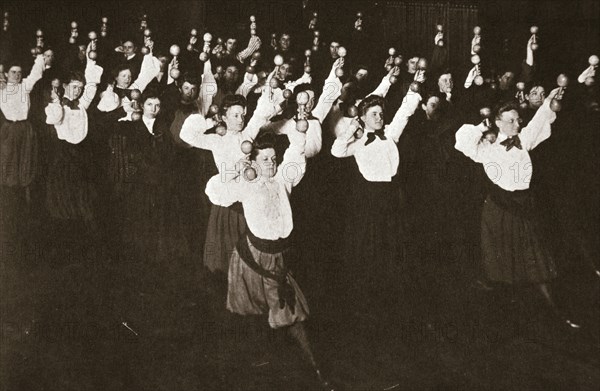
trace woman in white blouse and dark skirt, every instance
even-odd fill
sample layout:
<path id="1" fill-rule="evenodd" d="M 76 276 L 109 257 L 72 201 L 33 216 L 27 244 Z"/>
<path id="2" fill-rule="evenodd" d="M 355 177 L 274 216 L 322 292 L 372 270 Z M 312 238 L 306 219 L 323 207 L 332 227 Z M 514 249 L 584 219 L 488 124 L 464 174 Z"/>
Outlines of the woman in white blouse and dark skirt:
<path id="1" fill-rule="evenodd" d="M 88 146 L 83 142 L 88 134 L 89 127 L 87 110 L 94 98 L 103 70 L 92 60 L 88 60 L 84 75 L 79 72 L 71 72 L 62 87 L 64 95 L 59 94 L 59 88 L 54 87 L 51 93 L 52 101 L 45 107 L 46 117 L 46 123 L 53 126 L 55 130 L 51 143 L 48 170 L 46 181 L 46 207 L 49 214 L 52 218 L 62 220 L 79 220 L 88 223 L 92 222 L 95 214 L 94 207 L 96 192 L 94 179 L 90 177 L 91 173 L 91 154 Z"/>
<path id="2" fill-rule="evenodd" d="M 181 129 L 180 138 L 191 146 L 212 151 L 215 163 L 220 172 L 214 177 L 218 178 L 234 170 L 239 160 L 245 158 L 246 154 L 242 151 L 241 146 L 244 141 L 253 141 L 263 125 L 267 124 L 270 118 L 275 114 L 276 108 L 283 99 L 281 89 L 273 90 L 274 100 L 270 101 L 271 89 L 265 87 L 265 91 L 259 100 L 254 114 L 245 127 L 246 99 L 241 95 L 229 95 L 224 98 L 219 110 L 222 123 L 218 124 L 211 119 L 206 119 L 200 114 L 192 114 L 185 121 Z M 246 229 L 241 203 L 235 203 L 228 207 L 224 207 L 213 203 L 208 223 L 203 261 L 205 266 L 212 272 L 218 272 L 227 273 L 229 266 L 229 259 L 240 236 Z M 217 126 L 225 126 L 226 130 L 225 134 L 217 134 L 215 130 Z"/>
<path id="3" fill-rule="evenodd" d="M 38 167 L 37 161 L 38 157 L 38 143 L 37 136 L 28 118 L 30 106 L 30 94 L 34 86 L 42 77 L 47 60 L 40 54 L 36 58 L 30 73 L 26 78 L 22 79 L 22 66 L 16 63 L 6 66 L 5 80 L 0 81 L 0 141 L 0 185 L 16 188 L 25 189 L 25 196 L 29 201 L 29 188 L 35 179 Z"/>
<path id="4" fill-rule="evenodd" d="M 289 199 L 293 188 L 303 177 L 306 165 L 305 149 L 306 135 L 295 130 L 288 133 L 290 143 L 280 166 L 276 164 L 275 137 L 272 133 L 265 133 L 257 138 L 250 154 L 250 161 L 253 171 L 247 167 L 239 174 L 223 171 L 208 182 L 206 192 L 212 203 L 226 207 L 238 202 L 242 203 L 247 226 L 246 233 L 241 236 L 231 255 L 228 274 L 227 310 L 242 315 L 268 314 L 268 323 L 272 329 L 285 329 L 297 341 L 305 356 L 316 371 L 322 386 L 327 389 L 332 388 L 322 376 L 309 343 L 303 323 L 308 317 L 309 309 L 305 297 L 289 270 L 289 257 L 292 253 L 290 236 L 293 229 L 292 212 Z M 248 169 L 257 175 L 254 179 L 247 175 Z"/>
<path id="5" fill-rule="evenodd" d="M 419 93 L 409 90 L 403 103 L 389 125 L 384 126 L 384 99 L 376 95 L 367 96 L 358 106 L 358 118 L 353 120 L 344 133 L 339 134 L 331 149 L 332 155 L 339 158 L 354 156 L 359 169 L 352 187 L 347 190 L 351 192 L 346 219 L 346 227 L 342 246 L 347 267 L 347 283 L 354 291 L 348 293 L 355 296 L 354 304 L 365 307 L 358 312 L 370 312 L 374 300 L 381 299 L 382 287 L 386 281 L 391 282 L 391 276 L 398 266 L 399 258 L 398 244 L 400 241 L 397 221 L 398 215 L 398 191 L 392 181 L 398 170 L 400 158 L 397 144 L 410 116 L 415 112 L 421 99 Z"/>
<path id="6" fill-rule="evenodd" d="M 536 284 L 552 310 L 573 329 L 580 326 L 565 318 L 559 311 L 553 300 L 548 283 L 556 277 L 556 269 L 555 264 L 540 234 L 535 212 L 533 196 L 529 188 L 533 170 L 529 152 L 551 135 L 551 125 L 557 116 L 550 108 L 550 102 L 557 93 L 557 88 L 546 99 L 527 126 L 520 132 L 521 120 L 518 113 L 518 106 L 512 102 L 501 104 L 496 110 L 494 124 L 498 131 L 497 139 L 492 143 L 481 134 L 490 130 L 485 121 L 478 125 L 464 125 L 457 131 L 455 148 L 476 162 L 484 165 L 486 175 L 492 182 L 491 190 L 485 201 L 482 213 L 481 236 L 482 259 L 485 276 L 489 282 L 512 284 Z"/>

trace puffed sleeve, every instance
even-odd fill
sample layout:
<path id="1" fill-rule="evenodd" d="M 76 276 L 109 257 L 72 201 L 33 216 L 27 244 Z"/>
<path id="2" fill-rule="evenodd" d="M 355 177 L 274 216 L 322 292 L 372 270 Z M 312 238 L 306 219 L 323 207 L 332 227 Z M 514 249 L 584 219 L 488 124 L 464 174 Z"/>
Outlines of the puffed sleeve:
<path id="1" fill-rule="evenodd" d="M 45 109 L 46 117 L 46 123 L 50 125 L 56 125 L 61 123 L 63 119 L 64 115 L 64 110 L 61 104 L 57 101 L 58 102 L 53 102 L 48 104 Z"/>
<path id="2" fill-rule="evenodd" d="M 112 111 L 116 109 L 121 105 L 121 101 L 118 95 L 113 91 L 113 87 L 109 85 L 106 91 L 101 94 L 100 102 L 98 103 L 98 107 L 99 111 L 104 112 L 108 112 Z"/>
<path id="3" fill-rule="evenodd" d="M 205 134 L 205 131 L 210 128 L 210 127 L 205 118 L 200 114 L 192 114 L 185 120 L 181 129 L 180 136 L 181 140 L 194 147 L 209 150 L 215 150 L 222 137 L 215 134 Z"/>
<path id="4" fill-rule="evenodd" d="M 486 157 L 489 153 L 490 143 L 482 139 L 482 134 L 487 128 L 482 124 L 477 125 L 465 124 L 459 128 L 456 134 L 456 139 L 455 148 L 474 161 L 478 163 L 486 163 Z"/>
<path id="5" fill-rule="evenodd" d="M 409 118 L 413 115 L 421 100 L 420 94 L 412 91 L 409 89 L 405 97 L 401 106 L 398 110 L 390 124 L 386 126 L 385 131 L 386 136 L 392 137 L 395 143 L 398 143 L 399 139 L 403 132 L 408 122 Z"/>
<path id="6" fill-rule="evenodd" d="M 161 64 L 159 60 L 150 53 L 144 56 L 141 66 L 140 72 L 137 79 L 133 82 L 130 88 L 133 89 L 139 89 L 142 93 L 147 86 L 159 73 L 161 68 Z"/>
<path id="7" fill-rule="evenodd" d="M 25 88 L 25 93 L 30 93 L 37 82 L 42 78 L 45 67 L 44 59 L 42 55 L 38 55 L 35 60 L 32 68 L 29 75 L 22 81 Z"/>
<path id="8" fill-rule="evenodd" d="M 531 150 L 551 136 L 551 125 L 556 118 L 556 113 L 550 109 L 550 103 L 551 99 L 547 98 L 537 111 L 532 119 L 526 127 L 520 133 L 519 137 L 526 150 Z M 555 96 L 556 89 L 549 96 Z"/>
<path id="9" fill-rule="evenodd" d="M 233 203 L 243 201 L 243 188 L 246 181 L 239 176 L 232 178 L 228 178 L 225 172 L 214 176 L 207 182 L 206 193 L 209 199 L 213 204 L 225 207 L 231 206 Z"/>
<path id="10" fill-rule="evenodd" d="M 298 131 L 294 129 L 288 133 L 288 137 L 290 144 L 285 153 L 281 164 L 278 169 L 278 178 L 283 181 L 284 184 L 288 193 L 291 193 L 291 189 L 299 183 L 305 174 L 306 168 L 306 158 L 305 154 L 306 138 L 306 134 Z"/>

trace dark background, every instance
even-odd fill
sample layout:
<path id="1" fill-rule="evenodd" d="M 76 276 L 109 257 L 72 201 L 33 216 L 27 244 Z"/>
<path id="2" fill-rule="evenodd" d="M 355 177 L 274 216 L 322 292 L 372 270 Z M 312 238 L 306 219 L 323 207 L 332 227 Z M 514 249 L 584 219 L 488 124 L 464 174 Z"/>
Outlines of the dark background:
<path id="1" fill-rule="evenodd" d="M 64 45 L 69 37 L 70 21 L 75 20 L 79 23 L 80 36 L 85 40 L 88 30 L 100 30 L 100 17 L 108 16 L 110 37 L 113 41 L 132 36 L 140 38 L 139 19 L 145 12 L 148 16 L 148 22 L 158 46 L 164 50 L 172 43 L 186 43 L 190 28 L 197 28 L 201 34 L 206 29 L 219 36 L 234 32 L 244 43 L 248 36 L 248 15 L 257 15 L 259 36 L 267 43 L 271 33 L 287 31 L 294 34 L 299 49 L 309 48 L 309 44 L 302 38 L 313 10 L 319 12 L 318 29 L 324 33 L 325 39 L 348 41 L 358 10 L 364 13 L 364 31 L 368 36 L 370 52 L 382 54 L 372 57 L 378 62 L 387 55 L 387 47 L 396 46 L 405 56 L 412 52 L 429 57 L 436 23 L 444 23 L 452 67 L 469 64 L 469 45 L 475 23 L 482 27 L 483 45 L 486 55 L 484 61 L 494 63 L 508 56 L 519 60 L 525 57 L 525 48 L 531 24 L 539 26 L 540 48 L 536 55 L 544 73 L 581 72 L 590 54 L 597 53 L 600 46 L 600 2 L 592 0 L 510 1 L 449 1 L 445 2 L 371 1 L 305 1 L 297 0 L 261 1 L 217 0 L 195 1 L 81 1 L 9 1 L 4 2 L 3 10 L 11 12 L 11 28 L 16 48 L 12 51 L 18 56 L 28 56 L 30 48 L 34 46 L 36 28 L 43 29 L 47 42 L 54 47 Z"/>

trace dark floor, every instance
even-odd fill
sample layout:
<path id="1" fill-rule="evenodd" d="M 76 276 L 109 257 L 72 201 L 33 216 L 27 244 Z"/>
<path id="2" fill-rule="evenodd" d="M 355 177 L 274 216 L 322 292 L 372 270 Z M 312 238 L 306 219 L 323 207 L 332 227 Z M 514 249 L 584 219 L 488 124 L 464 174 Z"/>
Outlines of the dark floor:
<path id="1" fill-rule="evenodd" d="M 317 383 L 295 347 L 282 333 L 270 330 L 262 318 L 243 318 L 225 312 L 222 280 L 205 275 L 194 260 L 172 259 L 149 265 L 109 251 L 88 227 L 49 225 L 32 215 L 18 198 L 2 197 L 0 389 L 29 391 L 140 390 L 318 390 Z M 325 281 L 328 264 L 301 267 L 297 277 L 306 292 L 313 312 L 309 327 L 317 349 L 333 380 L 348 390 L 594 390 L 600 389 L 599 296 L 600 280 L 589 269 L 576 263 L 556 283 L 556 293 L 582 327 L 577 333 L 560 324 L 544 306 L 533 290 L 527 288 L 511 290 L 502 287 L 490 292 L 471 288 L 467 279 L 453 275 L 469 257 L 462 255 L 451 265 L 439 267 L 438 300 L 423 301 L 419 282 L 401 277 L 391 299 L 371 307 L 371 312 L 355 311 L 354 304 L 335 298 L 344 297 L 344 287 L 331 288 Z"/>

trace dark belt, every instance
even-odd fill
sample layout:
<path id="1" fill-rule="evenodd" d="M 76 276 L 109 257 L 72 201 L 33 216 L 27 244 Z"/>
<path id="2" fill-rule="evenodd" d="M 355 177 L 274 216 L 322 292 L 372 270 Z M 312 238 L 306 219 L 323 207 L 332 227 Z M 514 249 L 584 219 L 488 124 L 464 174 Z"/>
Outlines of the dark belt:
<path id="1" fill-rule="evenodd" d="M 241 236 L 236 246 L 239 255 L 243 262 L 255 272 L 264 277 L 276 281 L 278 284 L 277 290 L 279 301 L 280 309 L 284 308 L 287 303 L 293 315 L 295 312 L 295 306 L 296 302 L 295 291 L 289 282 L 288 277 L 289 271 L 285 265 L 281 271 L 277 272 L 273 272 L 265 269 L 257 263 L 253 256 L 248 244 L 248 239 L 259 251 L 271 254 L 284 253 L 290 251 L 290 243 L 289 238 L 274 240 L 267 240 L 258 238 L 247 229 L 247 234 Z"/>
<path id="2" fill-rule="evenodd" d="M 509 212 L 525 217 L 530 218 L 534 217 L 533 204 L 534 206 L 531 190 L 525 190 L 507 191 L 494 184 L 490 190 L 490 198 L 499 206 Z"/>

